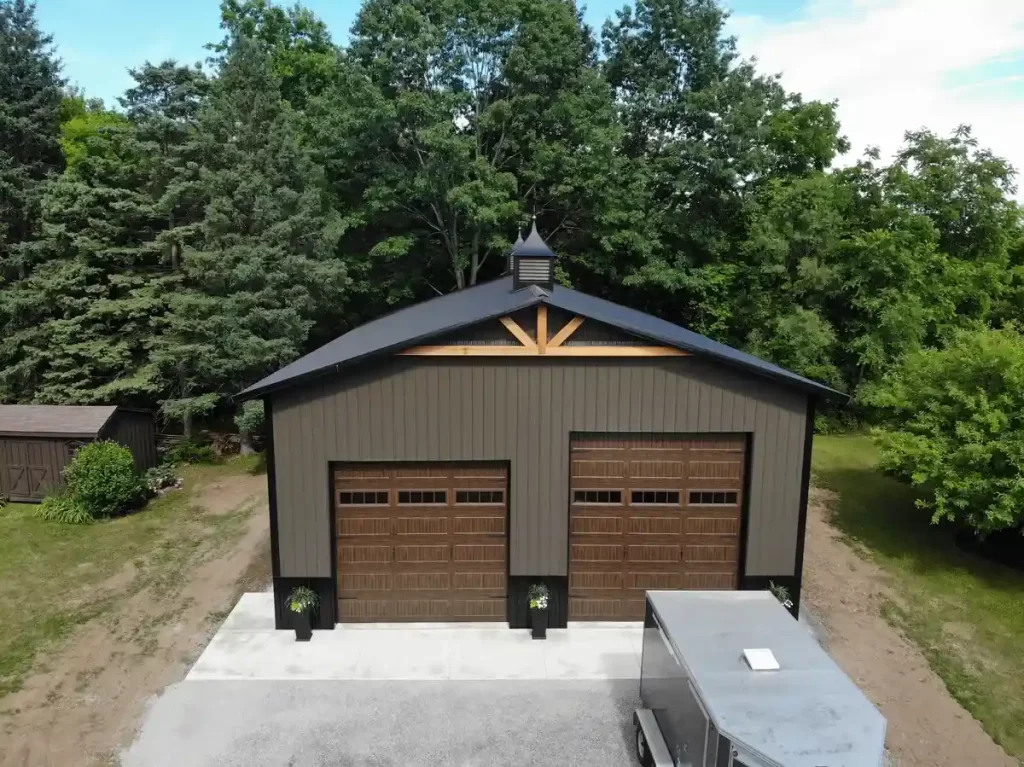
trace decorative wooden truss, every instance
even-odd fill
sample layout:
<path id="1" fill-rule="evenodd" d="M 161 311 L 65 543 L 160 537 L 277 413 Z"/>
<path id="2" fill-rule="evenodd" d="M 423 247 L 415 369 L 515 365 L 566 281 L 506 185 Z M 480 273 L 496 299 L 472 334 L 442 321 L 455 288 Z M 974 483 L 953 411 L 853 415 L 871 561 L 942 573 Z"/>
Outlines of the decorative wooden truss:
<path id="1" fill-rule="evenodd" d="M 552 337 L 548 338 L 548 318 L 547 305 L 537 305 L 537 338 L 533 337 L 509 316 L 501 317 L 500 321 L 513 337 L 518 341 L 520 345 L 435 345 L 414 347 L 398 353 L 410 356 L 573 356 L 596 357 L 670 357 L 689 356 L 689 353 L 675 348 L 655 345 L 624 346 L 620 345 L 594 346 L 575 345 L 566 347 L 565 343 L 579 328 L 586 318 L 576 315 Z"/>

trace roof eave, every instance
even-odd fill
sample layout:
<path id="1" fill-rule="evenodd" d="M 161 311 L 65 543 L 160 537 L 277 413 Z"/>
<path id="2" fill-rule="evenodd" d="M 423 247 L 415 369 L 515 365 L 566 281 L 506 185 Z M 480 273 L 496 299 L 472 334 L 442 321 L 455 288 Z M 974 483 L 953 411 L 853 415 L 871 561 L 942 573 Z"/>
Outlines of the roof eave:
<path id="1" fill-rule="evenodd" d="M 438 331 L 427 333 L 407 341 L 378 349 L 366 354 L 322 367 L 269 385 L 260 387 L 256 385 L 247 388 L 232 397 L 233 401 L 240 402 L 261 398 L 276 391 L 292 387 L 357 364 L 419 345 L 432 338 L 507 315 L 509 310 L 502 310 L 465 322 L 456 324 Z M 533 292 L 534 298 L 513 311 L 517 311 L 545 302 L 549 294 L 538 295 Z"/>

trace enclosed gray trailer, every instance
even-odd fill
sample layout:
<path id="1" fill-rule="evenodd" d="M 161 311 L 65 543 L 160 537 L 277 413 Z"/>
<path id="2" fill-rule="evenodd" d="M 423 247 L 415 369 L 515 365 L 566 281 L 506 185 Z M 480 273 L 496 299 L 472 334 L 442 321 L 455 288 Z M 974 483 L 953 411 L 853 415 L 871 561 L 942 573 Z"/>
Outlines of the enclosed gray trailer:
<path id="1" fill-rule="evenodd" d="M 699 767 L 878 767 L 883 763 L 886 720 L 821 647 L 806 627 L 798 623 L 769 592 L 652 591 L 647 594 L 640 690 L 642 707 L 635 712 L 637 754 L 642 764 Z M 756 670 L 752 667 L 778 666 L 772 670 Z"/>

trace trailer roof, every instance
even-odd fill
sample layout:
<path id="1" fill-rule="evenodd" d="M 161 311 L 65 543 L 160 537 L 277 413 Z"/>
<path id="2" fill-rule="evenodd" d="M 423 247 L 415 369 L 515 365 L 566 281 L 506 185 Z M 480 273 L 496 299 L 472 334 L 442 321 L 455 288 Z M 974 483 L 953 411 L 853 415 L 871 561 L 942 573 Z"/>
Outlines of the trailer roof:
<path id="1" fill-rule="evenodd" d="M 819 645 L 806 626 L 800 625 L 768 591 L 731 592 L 651 591 L 647 596 L 665 633 L 719 731 L 738 744 L 783 767 L 877 767 L 881 763 L 886 729 L 885 718 Z M 778 671 L 751 671 L 743 657 L 743 649 L 770 648 L 781 667 Z"/>

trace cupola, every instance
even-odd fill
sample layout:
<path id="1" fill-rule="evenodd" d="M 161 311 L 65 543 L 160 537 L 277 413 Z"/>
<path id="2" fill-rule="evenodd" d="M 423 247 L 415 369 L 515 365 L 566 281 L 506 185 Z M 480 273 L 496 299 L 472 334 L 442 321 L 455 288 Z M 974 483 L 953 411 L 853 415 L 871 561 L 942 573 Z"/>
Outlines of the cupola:
<path id="1" fill-rule="evenodd" d="M 550 290 L 554 287 L 554 274 L 555 254 L 539 234 L 534 219 L 530 232 L 526 239 L 513 246 L 510 256 L 513 276 L 513 288 L 517 290 L 534 285 Z"/>

